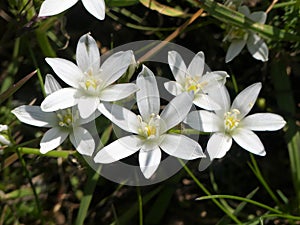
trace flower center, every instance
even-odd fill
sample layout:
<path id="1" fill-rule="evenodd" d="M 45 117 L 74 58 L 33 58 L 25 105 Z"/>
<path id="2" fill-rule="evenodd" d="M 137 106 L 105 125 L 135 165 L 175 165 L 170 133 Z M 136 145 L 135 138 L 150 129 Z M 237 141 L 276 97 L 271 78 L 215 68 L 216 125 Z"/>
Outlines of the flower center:
<path id="1" fill-rule="evenodd" d="M 139 134 L 147 139 L 154 139 L 158 137 L 159 136 L 160 116 L 153 113 L 150 117 L 149 122 L 142 121 L 144 120 L 142 118 L 139 114 L 137 117 L 140 124 L 138 131 Z"/>
<path id="2" fill-rule="evenodd" d="M 238 127 L 240 120 L 239 118 L 238 120 L 238 116 L 240 113 L 240 111 L 236 109 L 232 109 L 230 112 L 226 112 L 224 115 L 224 123 L 225 129 L 227 132 L 231 132 L 232 131 L 237 127 Z"/>
<path id="3" fill-rule="evenodd" d="M 185 91 L 189 91 L 187 92 L 193 91 L 194 93 L 195 94 L 201 91 L 202 91 L 203 87 L 208 83 L 206 82 L 200 82 L 196 79 L 189 76 L 188 75 L 185 81 Z"/>
<path id="4" fill-rule="evenodd" d="M 94 76 L 93 73 L 92 69 L 90 69 L 84 73 L 85 75 L 85 77 L 82 83 L 81 84 L 82 88 L 86 91 L 91 94 L 97 94 L 100 88 L 101 83 L 102 85 L 102 80 Z"/>
<path id="5" fill-rule="evenodd" d="M 231 27 L 228 33 L 224 39 L 223 41 L 227 40 L 231 42 L 234 40 L 246 40 L 248 37 L 248 32 L 243 29 L 236 27 Z"/>
<path id="6" fill-rule="evenodd" d="M 58 125 L 61 127 L 68 128 L 72 126 L 73 124 L 73 117 L 72 112 L 70 108 L 67 109 L 63 110 L 62 110 L 57 113 L 58 121 L 59 119 Z"/>

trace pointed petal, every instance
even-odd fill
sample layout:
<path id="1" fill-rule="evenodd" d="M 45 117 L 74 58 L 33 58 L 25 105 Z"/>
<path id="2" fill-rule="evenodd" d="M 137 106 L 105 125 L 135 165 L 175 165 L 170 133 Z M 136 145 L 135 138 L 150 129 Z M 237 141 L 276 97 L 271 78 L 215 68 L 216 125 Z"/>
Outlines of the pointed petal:
<path id="1" fill-rule="evenodd" d="M 98 106 L 99 106 L 100 101 L 98 97 L 90 96 L 82 96 L 82 97 L 78 99 L 78 108 L 80 116 L 84 119 L 85 119 L 91 116 L 96 111 Z"/>
<path id="2" fill-rule="evenodd" d="M 193 98 L 189 93 L 185 92 L 181 94 L 172 99 L 164 109 L 161 114 L 160 116 L 163 122 L 165 123 L 160 132 L 161 134 L 165 132 L 178 124 L 183 121 L 183 120 L 187 115 L 190 109 L 191 109 Z"/>
<path id="3" fill-rule="evenodd" d="M 77 88 L 79 87 L 79 83 L 81 80 L 83 76 L 83 74 L 81 70 L 73 63 L 67 60 L 59 58 L 45 58 L 46 62 L 50 65 L 56 74 L 67 84 L 75 88 Z"/>
<path id="4" fill-rule="evenodd" d="M 201 78 L 200 82 L 203 84 L 202 91 L 205 93 L 209 93 L 210 89 L 217 86 L 218 88 L 226 83 L 226 78 L 230 77 L 229 76 L 226 71 L 214 71 L 212 72 L 208 72 L 204 74 Z"/>
<path id="5" fill-rule="evenodd" d="M 11 111 L 21 122 L 31 125 L 41 127 L 52 127 L 56 125 L 57 125 L 57 118 L 56 113 L 52 112 L 43 112 L 39 106 L 34 106 L 24 105 L 18 107 Z"/>
<path id="6" fill-rule="evenodd" d="M 129 51 L 121 51 L 114 54 L 107 58 L 101 67 L 102 72 L 100 74 L 102 80 L 106 87 L 107 86 L 111 84 L 121 77 L 126 71 L 130 64 L 132 63 L 133 53 L 130 49 Z"/>
<path id="7" fill-rule="evenodd" d="M 233 40 L 228 49 L 226 54 L 225 61 L 227 63 L 229 62 L 237 56 L 242 50 L 246 44 L 246 40 Z"/>
<path id="8" fill-rule="evenodd" d="M 263 39 L 261 39 L 258 35 L 254 34 L 250 34 L 248 39 L 247 42 L 247 46 L 248 50 L 255 59 L 263 61 L 263 62 L 268 61 L 268 55 L 269 51 L 267 46 Z"/>
<path id="9" fill-rule="evenodd" d="M 255 113 L 257 114 L 250 115 L 246 117 L 240 122 L 239 126 L 248 129 L 256 131 L 274 131 L 283 128 L 286 123 L 286 121 L 279 115 L 271 113 Z"/>
<path id="10" fill-rule="evenodd" d="M 195 105 L 201 108 L 208 110 L 217 110 L 221 109 L 220 105 L 213 99 L 208 95 L 206 94 L 196 94 L 194 99 L 193 102 Z"/>
<path id="11" fill-rule="evenodd" d="M 95 17 L 100 20 L 103 20 L 105 17 L 105 4 L 104 0 L 82 0 L 82 2 L 84 6 L 90 14 L 91 14 Z"/>
<path id="12" fill-rule="evenodd" d="M 180 84 L 178 82 L 174 81 L 168 81 L 170 82 L 165 82 L 164 85 L 165 89 L 170 93 L 175 96 L 176 96 L 182 93 L 182 88 Z"/>
<path id="13" fill-rule="evenodd" d="M 262 156 L 265 156 L 266 154 L 264 147 L 258 136 L 253 132 L 250 130 L 242 128 L 238 128 L 233 131 L 232 136 L 235 142 L 243 148 L 248 151 L 254 154 Z"/>
<path id="14" fill-rule="evenodd" d="M 75 97 L 77 93 L 77 90 L 73 88 L 63 88 L 47 96 L 41 104 L 41 109 L 46 112 L 51 112 L 56 111 L 60 109 L 64 109 L 70 107 L 71 107 L 77 104 L 77 99 L 76 101 Z"/>
<path id="15" fill-rule="evenodd" d="M 265 24 L 267 16 L 267 14 L 265 12 L 261 11 L 256 11 L 258 12 L 254 12 L 250 14 L 249 18 L 254 21 L 258 23 Z"/>
<path id="16" fill-rule="evenodd" d="M 123 130 L 134 133 L 138 133 L 139 122 L 138 121 L 137 115 L 132 112 L 129 110 L 121 106 L 115 104 L 105 103 L 100 103 L 98 110 L 106 117 Z"/>
<path id="17" fill-rule="evenodd" d="M 69 137 L 70 137 L 70 140 L 73 145 L 80 154 L 85 155 L 91 156 L 93 153 L 95 149 L 95 142 L 92 136 L 89 132 L 89 131 L 84 128 L 80 127 L 75 127 Z"/>
<path id="18" fill-rule="evenodd" d="M 179 83 L 184 82 L 186 76 L 186 72 L 187 70 L 186 66 L 181 56 L 178 52 L 174 51 L 169 51 L 168 54 L 168 63 L 175 79 L 175 80 L 179 82 Z"/>
<path id="19" fill-rule="evenodd" d="M 140 74 L 138 75 L 137 80 L 137 85 L 139 89 L 136 94 L 137 98 L 137 103 L 139 111 L 144 120 L 148 120 L 151 114 L 158 114 L 160 109 L 160 99 L 159 92 L 157 84 L 156 79 L 152 71 L 145 66 L 143 66 L 143 68 Z"/>
<path id="20" fill-rule="evenodd" d="M 218 133 L 214 133 L 210 138 L 207 145 L 207 149 L 209 157 L 212 160 L 216 158 L 221 158 L 225 156 L 225 155 L 230 149 L 232 145 L 232 138 L 229 136 L 223 133 L 217 132 Z"/>
<path id="21" fill-rule="evenodd" d="M 224 113 L 228 112 L 230 109 L 231 102 L 229 94 L 227 90 L 226 86 L 222 85 L 221 86 L 217 86 L 211 87 L 210 91 L 209 92 L 209 96 L 222 108 L 218 110 L 215 110 L 215 112 L 220 118 L 224 117 Z"/>
<path id="22" fill-rule="evenodd" d="M 141 147 L 142 145 L 142 141 L 135 135 L 129 135 L 131 136 L 126 136 L 119 139 L 106 146 L 99 151 L 96 155 L 94 159 L 95 163 L 101 163 L 105 164 L 114 162 L 129 156 L 133 154 L 138 151 Z"/>
<path id="23" fill-rule="evenodd" d="M 139 164 L 142 172 L 146 179 L 148 179 L 154 174 L 158 167 L 160 163 L 161 157 L 161 151 L 157 146 L 157 148 L 150 150 L 145 151 L 141 150 L 139 153 Z"/>
<path id="24" fill-rule="evenodd" d="M 206 157 L 205 156 L 199 143 L 188 137 L 183 135 L 177 134 L 166 134 L 162 137 L 163 141 L 160 144 L 160 146 L 164 152 L 175 157 L 187 160 L 191 160 L 202 157 Z"/>
<path id="25" fill-rule="evenodd" d="M 46 76 L 45 83 L 45 87 L 44 85 L 46 95 L 49 95 L 61 89 L 62 87 L 60 85 L 51 74 L 47 74 Z"/>
<path id="26" fill-rule="evenodd" d="M 238 12 L 242 13 L 243 14 L 247 17 L 249 17 L 251 12 L 250 11 L 248 7 L 244 5 L 243 6 L 239 6 L 238 8 Z"/>
<path id="27" fill-rule="evenodd" d="M 121 99 L 123 99 L 136 92 L 138 89 L 137 85 L 132 83 L 121 83 L 123 84 L 119 84 L 111 85 L 103 89 L 99 97 L 101 99 L 99 100 L 111 102 L 112 101 L 117 101 Z"/>
<path id="28" fill-rule="evenodd" d="M 187 124 L 191 127 L 197 130 L 205 132 L 216 132 L 222 130 L 220 129 L 223 123 L 223 122 L 215 113 L 203 110 L 198 110 L 200 111 L 193 111 L 189 113 L 184 121 Z"/>
<path id="29" fill-rule="evenodd" d="M 90 34 L 84 34 L 79 40 L 77 45 L 76 54 L 76 60 L 78 67 L 82 70 L 80 71 L 87 72 L 90 68 L 92 71 L 92 73 L 98 72 L 100 68 L 100 55 L 98 47 L 96 42 L 92 37 Z"/>
<path id="30" fill-rule="evenodd" d="M 78 0 L 45 0 L 42 4 L 39 13 L 39 17 L 49 16 L 56 15 L 66 10 L 76 4 Z"/>
<path id="31" fill-rule="evenodd" d="M 246 88 L 241 92 L 240 92 L 234 100 L 232 104 L 231 109 L 238 109 L 240 113 L 239 116 L 240 120 L 241 119 L 246 115 L 247 115 L 254 105 L 255 103 L 262 86 L 263 85 L 259 82 L 251 85 Z"/>
<path id="32" fill-rule="evenodd" d="M 205 62 L 204 53 L 201 51 L 194 56 L 194 57 L 188 67 L 187 72 L 190 76 L 195 77 L 195 76 L 200 77 L 202 76 L 204 69 Z"/>
<path id="33" fill-rule="evenodd" d="M 59 127 L 54 127 L 52 128 L 46 132 L 41 140 L 40 145 L 40 151 L 43 155 L 44 154 L 56 148 L 64 142 L 64 141 L 67 137 L 69 133 L 67 131 L 63 130 Z"/>

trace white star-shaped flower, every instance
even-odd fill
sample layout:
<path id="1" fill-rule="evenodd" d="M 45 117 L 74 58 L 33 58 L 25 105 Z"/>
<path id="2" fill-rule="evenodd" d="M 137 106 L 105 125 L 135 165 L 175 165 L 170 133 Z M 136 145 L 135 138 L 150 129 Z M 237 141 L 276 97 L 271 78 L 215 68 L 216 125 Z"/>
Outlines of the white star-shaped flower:
<path id="1" fill-rule="evenodd" d="M 11 112 L 22 122 L 31 125 L 39 127 L 49 127 L 50 129 L 43 136 L 40 143 L 40 152 L 44 154 L 56 148 L 63 143 L 65 139 L 69 136 L 71 142 L 76 149 L 80 154 L 87 155 L 91 156 L 94 151 L 95 147 L 95 142 L 92 136 L 89 131 L 81 126 L 94 120 L 101 113 L 96 113 L 85 119 L 81 118 L 76 107 L 59 110 L 55 112 L 43 112 L 39 106 L 22 105 L 16 108 Z M 46 94 L 54 93 L 62 89 L 55 79 L 50 75 L 46 75 L 45 88 Z"/>
<path id="2" fill-rule="evenodd" d="M 222 107 L 221 109 L 214 112 L 205 111 L 205 110 L 194 111 L 188 114 L 188 115 L 184 122 L 193 128 L 205 132 L 213 132 L 213 133 L 208 142 L 207 147 L 207 152 L 209 156 L 209 160 L 212 160 L 216 158 L 222 158 L 231 147 L 232 143 L 232 139 L 243 148 L 252 153 L 263 156 L 266 154 L 264 147 L 258 136 L 252 131 L 272 131 L 280 129 L 286 124 L 285 120 L 279 115 L 271 113 L 257 113 L 247 116 L 246 116 L 254 105 L 261 88 L 261 83 L 256 83 L 244 89 L 236 98 L 230 107 L 230 98 L 227 89 L 225 88 L 220 89 L 217 95 L 219 95 L 219 102 Z"/>
<path id="3" fill-rule="evenodd" d="M 240 28 L 231 26 L 228 35 L 223 39 L 231 42 L 231 43 L 227 51 L 225 59 L 226 63 L 230 62 L 233 59 L 241 52 L 246 44 L 248 50 L 255 59 L 263 61 L 263 62 L 268 61 L 268 55 L 269 51 L 267 46 L 263 39 L 260 38 L 260 36 L 253 32 Z M 250 19 L 257 23 L 265 24 L 267 16 L 266 12 L 260 11 L 250 13 L 248 6 L 240 6 L 238 9 L 239 12 L 243 14 Z"/>
<path id="4" fill-rule="evenodd" d="M 219 87 L 225 84 L 228 75 L 225 71 L 221 71 L 207 72 L 204 75 L 205 63 L 204 56 L 203 52 L 198 52 L 194 57 L 187 68 L 184 61 L 178 52 L 174 51 L 170 51 L 168 54 L 168 62 L 174 77 L 176 81 L 169 81 L 164 84 L 165 87 L 171 94 L 176 96 L 184 92 L 194 92 L 194 98 L 193 103 L 197 106 L 209 110 L 213 110 L 221 108 L 210 96 L 210 92 Z"/>
<path id="5" fill-rule="evenodd" d="M 144 66 L 142 72 L 138 75 L 137 82 L 139 90 L 136 94 L 137 100 L 137 104 L 140 115 L 137 115 L 131 111 L 121 106 L 107 103 L 100 104 L 99 109 L 103 114 L 115 124 L 124 130 L 133 134 L 121 138 L 106 146 L 98 152 L 94 159 L 98 163 L 111 163 L 117 161 L 133 154 L 139 150 L 139 164 L 142 172 L 146 179 L 150 178 L 157 169 L 161 160 L 161 150 L 172 156 L 188 160 L 204 157 L 201 146 L 195 141 L 186 136 L 179 134 L 170 134 L 166 132 L 181 122 L 186 116 L 192 105 L 192 96 L 185 92 L 179 95 L 170 101 L 159 115 L 160 107 L 160 98 L 155 76 L 148 68 Z"/>
<path id="6" fill-rule="evenodd" d="M 38 17 L 51 16 L 56 15 L 68 9 L 77 3 L 80 0 L 45 0 L 42 4 L 39 13 Z M 105 4 L 104 0 L 82 0 L 82 2 L 87 11 L 95 17 L 100 20 L 103 20 L 105 17 Z"/>
<path id="7" fill-rule="evenodd" d="M 76 105 L 78 105 L 78 109 L 81 117 L 86 118 L 90 117 L 96 110 L 101 101 L 116 101 L 127 97 L 137 91 L 137 86 L 131 83 L 125 84 L 112 84 L 117 80 L 125 73 L 129 65 L 135 62 L 132 51 L 121 51 L 114 54 L 107 58 L 100 68 L 100 54 L 95 40 L 88 34 L 81 36 L 77 46 L 76 57 L 77 65 L 67 60 L 59 58 L 46 58 L 47 62 L 61 79 L 71 87 L 64 88 L 46 97 L 41 106 L 42 110 L 46 112 L 55 111 Z"/>

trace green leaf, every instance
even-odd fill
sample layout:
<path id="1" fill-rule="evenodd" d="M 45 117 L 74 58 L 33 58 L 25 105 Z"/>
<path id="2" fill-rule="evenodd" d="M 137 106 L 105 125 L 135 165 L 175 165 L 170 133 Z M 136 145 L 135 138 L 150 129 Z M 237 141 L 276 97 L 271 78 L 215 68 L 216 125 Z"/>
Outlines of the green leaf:
<path id="1" fill-rule="evenodd" d="M 22 79 L 18 82 L 12 86 L 10 88 L 0 95 L 0 105 L 3 102 L 12 95 L 20 88 L 35 74 L 36 74 L 37 71 L 33 71 L 33 72 L 29 74 Z"/>
<path id="2" fill-rule="evenodd" d="M 121 7 L 134 5 L 139 3 L 139 0 L 105 0 L 106 5 L 110 7 Z"/>
<path id="3" fill-rule="evenodd" d="M 154 0 L 139 0 L 141 4 L 142 4 L 146 7 L 152 10 L 154 10 L 160 13 L 161 14 L 173 17 L 180 17 L 185 15 L 185 12 L 179 9 L 173 8 L 169 6 L 164 5 Z"/>

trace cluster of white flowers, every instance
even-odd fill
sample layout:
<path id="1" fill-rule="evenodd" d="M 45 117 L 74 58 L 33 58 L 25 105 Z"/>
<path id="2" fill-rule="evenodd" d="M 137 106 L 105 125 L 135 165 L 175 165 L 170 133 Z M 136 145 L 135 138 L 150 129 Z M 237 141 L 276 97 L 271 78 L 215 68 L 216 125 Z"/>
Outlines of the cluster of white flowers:
<path id="1" fill-rule="evenodd" d="M 115 53 L 108 58 L 100 65 L 100 54 L 96 43 L 89 33 L 81 37 L 77 45 L 76 58 L 77 65 L 67 60 L 59 58 L 46 58 L 46 62 L 50 65 L 56 74 L 70 87 L 62 88 L 51 74 L 46 76 L 45 87 L 46 97 L 40 106 L 19 106 L 11 112 L 21 121 L 34 126 L 52 128 L 44 134 L 40 144 L 40 153 L 45 153 L 56 148 L 69 136 L 71 142 L 80 154 L 94 157 L 95 163 L 111 163 L 122 159 L 138 152 L 139 165 L 145 178 L 150 178 L 156 171 L 160 163 L 163 151 L 169 155 L 188 160 L 199 158 L 208 158 L 204 162 L 223 157 L 232 145 L 232 139 L 243 148 L 257 155 L 265 155 L 263 144 L 253 131 L 272 130 L 278 130 L 286 124 L 281 116 L 270 113 L 258 113 L 245 117 L 254 105 L 261 88 L 261 83 L 256 83 L 243 90 L 236 98 L 230 107 L 230 99 L 225 84 L 228 74 L 223 71 L 208 72 L 205 68 L 204 54 L 200 52 L 195 55 L 187 68 L 179 52 L 173 51 L 168 52 L 168 63 L 176 81 L 164 82 L 165 88 L 175 97 L 165 106 L 161 112 L 160 95 L 156 79 L 152 71 L 143 65 L 135 83 L 114 84 L 125 73 L 130 65 L 135 63 L 133 51 L 123 51 Z M 85 125 L 95 120 L 101 114 L 130 134 L 120 138 L 96 152 L 97 146 L 92 134 Z M 183 122 L 196 130 L 213 133 L 207 144 L 206 154 L 204 154 L 199 143 L 185 135 L 168 131 Z M 138 115 L 123 106 L 113 103 L 134 94 L 136 98 L 138 111 Z M 193 104 L 202 110 L 191 111 Z"/>

